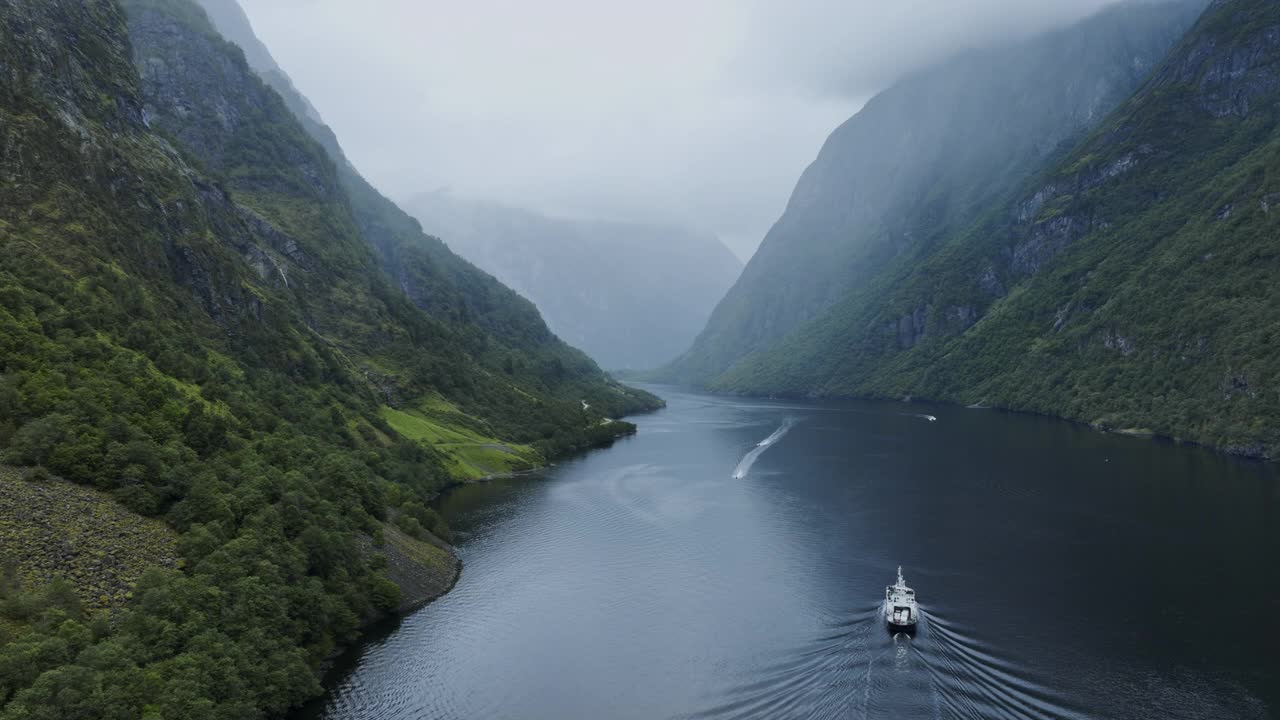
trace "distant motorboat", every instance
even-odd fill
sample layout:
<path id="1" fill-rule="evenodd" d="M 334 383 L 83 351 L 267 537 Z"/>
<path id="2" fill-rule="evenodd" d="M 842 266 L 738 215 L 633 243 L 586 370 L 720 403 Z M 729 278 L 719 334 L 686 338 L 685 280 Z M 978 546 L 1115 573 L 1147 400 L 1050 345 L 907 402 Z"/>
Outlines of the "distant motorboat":
<path id="1" fill-rule="evenodd" d="M 905 584 L 901 566 L 899 566 L 896 584 L 886 587 L 883 609 L 885 619 L 890 629 L 895 632 L 914 632 L 917 624 L 919 611 L 914 590 Z"/>

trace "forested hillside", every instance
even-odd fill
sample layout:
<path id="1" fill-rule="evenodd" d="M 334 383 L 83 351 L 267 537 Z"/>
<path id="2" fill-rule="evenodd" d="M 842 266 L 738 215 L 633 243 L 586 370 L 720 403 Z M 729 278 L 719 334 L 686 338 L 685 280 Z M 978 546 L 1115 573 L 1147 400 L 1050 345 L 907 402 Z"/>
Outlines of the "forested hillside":
<path id="1" fill-rule="evenodd" d="M 608 440 L 631 427 L 605 417 L 654 406 L 656 399 L 612 383 L 589 359 L 554 338 L 527 302 L 421 235 L 415 224 L 354 183 L 354 171 L 313 139 L 283 101 L 250 70 L 240 49 L 223 40 L 198 6 L 188 0 L 0 0 L 0 446 L 5 464 L 33 467 L 104 491 L 133 513 L 161 519 L 177 530 L 178 562 L 147 569 L 109 617 L 60 588 L 0 582 L 0 718 L 248 718 L 280 713 L 318 691 L 315 668 L 370 618 L 402 606 L 402 588 L 388 578 L 383 541 L 448 533 L 424 502 L 456 477 L 462 451 L 440 434 L 505 444 L 516 467 Z M 51 482 L 42 471 L 27 473 L 33 482 Z"/>
<path id="2" fill-rule="evenodd" d="M 1003 200 L 1049 160 L 1075 142 L 1132 93 L 1191 23 L 1204 4 L 1202 0 L 1120 4 L 1067 28 L 1007 46 L 976 50 L 910 75 L 875 97 L 829 137 L 818 156 L 800 179 L 786 209 L 689 351 L 656 378 L 704 386 L 751 352 L 763 350 L 854 291 L 879 282 L 880 273 L 893 265 L 921 261 L 949 238 L 975 221 L 992 203 Z"/>
<path id="3" fill-rule="evenodd" d="M 1079 419 L 1107 428 L 1185 438 L 1249 455 L 1275 458 L 1280 450 L 1280 356 L 1276 334 L 1280 321 L 1280 110 L 1280 5 L 1262 0 L 1216 1 L 1143 87 L 1073 151 L 1024 186 L 1017 197 L 919 263 L 902 263 L 766 353 L 749 358 L 717 381 L 719 387 L 738 391 L 833 395 L 916 395 L 1029 410 Z"/>

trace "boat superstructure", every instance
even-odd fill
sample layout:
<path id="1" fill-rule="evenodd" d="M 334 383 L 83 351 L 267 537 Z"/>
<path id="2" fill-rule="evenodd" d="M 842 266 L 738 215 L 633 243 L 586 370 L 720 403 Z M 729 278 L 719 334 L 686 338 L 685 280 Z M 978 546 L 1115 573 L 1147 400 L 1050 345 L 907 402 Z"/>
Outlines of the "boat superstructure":
<path id="1" fill-rule="evenodd" d="M 913 632 L 918 620 L 919 610 L 914 590 L 906 585 L 902 572 L 901 566 L 899 566 L 896 584 L 886 587 L 883 609 L 886 621 L 890 629 L 899 632 Z"/>

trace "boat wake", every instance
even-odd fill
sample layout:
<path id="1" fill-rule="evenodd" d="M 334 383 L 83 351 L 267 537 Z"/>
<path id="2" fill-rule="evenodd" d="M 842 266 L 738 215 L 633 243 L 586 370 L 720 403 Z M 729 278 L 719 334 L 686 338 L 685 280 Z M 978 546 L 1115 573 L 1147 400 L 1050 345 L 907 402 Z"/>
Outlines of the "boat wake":
<path id="1" fill-rule="evenodd" d="M 783 438 L 795 424 L 795 420 L 791 418 L 786 418 L 780 427 L 750 450 L 739 462 L 732 475 L 733 479 L 744 479 L 756 461 L 764 452 Z"/>
<path id="2" fill-rule="evenodd" d="M 717 695 L 709 707 L 686 716 L 683 720 L 747 720 L 762 717 L 856 718 L 970 718 L 988 720 L 1086 720 L 1090 714 L 1063 701 L 1050 686 L 1040 683 L 1023 668 L 954 626 L 921 611 L 921 634 L 886 633 L 880 605 L 853 610 L 847 621 L 832 625 L 809 643 L 766 664 L 749 668 L 740 682 Z"/>
<path id="3" fill-rule="evenodd" d="M 996 648 L 987 645 L 968 633 L 936 616 L 929 617 L 931 648 L 926 665 L 946 716 L 1003 719 L 1043 718 L 1048 719 L 1084 720 L 1090 714 L 1082 709 L 1073 707 L 1050 687 L 1037 681 L 1024 669 L 1010 659 L 999 656 Z"/>

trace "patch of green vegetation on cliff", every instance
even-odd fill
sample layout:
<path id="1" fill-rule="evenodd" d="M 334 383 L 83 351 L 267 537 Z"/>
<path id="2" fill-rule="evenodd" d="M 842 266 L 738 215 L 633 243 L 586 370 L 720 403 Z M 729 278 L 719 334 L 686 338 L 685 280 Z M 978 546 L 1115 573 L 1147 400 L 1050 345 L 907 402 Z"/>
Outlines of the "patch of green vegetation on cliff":
<path id="1" fill-rule="evenodd" d="M 460 480 L 477 479 L 527 470 L 544 463 L 545 459 L 530 446 L 506 444 L 492 437 L 487 437 L 464 425 L 450 424 L 447 418 L 456 417 L 456 411 L 446 402 L 438 400 L 410 410 L 399 410 L 388 407 L 382 408 L 382 416 L 397 433 L 406 438 L 425 443 L 445 456 L 451 475 Z"/>

